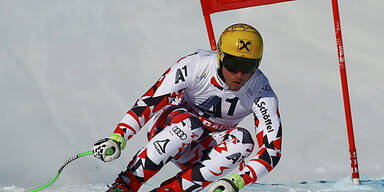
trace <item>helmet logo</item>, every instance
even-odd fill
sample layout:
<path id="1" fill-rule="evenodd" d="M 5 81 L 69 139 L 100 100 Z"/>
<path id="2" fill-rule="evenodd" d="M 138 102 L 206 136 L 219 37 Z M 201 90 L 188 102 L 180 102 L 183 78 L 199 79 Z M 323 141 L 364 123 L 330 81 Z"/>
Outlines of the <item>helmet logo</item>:
<path id="1" fill-rule="evenodd" d="M 252 45 L 250 40 L 243 39 L 239 39 L 238 48 L 237 52 L 238 51 L 239 52 L 246 53 L 250 53 L 252 48 L 251 49 Z"/>

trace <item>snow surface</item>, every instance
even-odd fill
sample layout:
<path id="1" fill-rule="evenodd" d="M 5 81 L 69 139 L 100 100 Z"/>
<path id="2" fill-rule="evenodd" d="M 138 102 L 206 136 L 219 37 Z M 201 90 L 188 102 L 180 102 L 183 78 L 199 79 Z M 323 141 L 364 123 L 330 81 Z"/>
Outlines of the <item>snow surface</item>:
<path id="1" fill-rule="evenodd" d="M 256 183 L 248 186 L 241 190 L 243 192 L 380 192 L 384 191 L 384 179 L 373 179 L 363 178 L 360 185 L 356 185 L 351 182 L 350 178 L 346 178 L 333 181 L 311 181 L 307 182 L 305 181 L 298 183 Z M 62 187 L 53 187 L 46 190 L 48 192 L 98 192 L 107 190 L 106 184 L 92 184 L 90 185 L 70 185 Z M 0 187 L 0 192 L 21 192 L 25 191 L 25 189 L 12 186 L 6 186 L 4 187 Z M 149 191 L 155 187 L 148 185 L 144 185 L 140 190 L 140 192 L 144 192 Z"/>
<path id="2" fill-rule="evenodd" d="M 7 186 L 1 190 L 15 190 L 37 186 L 50 180 L 64 161 L 75 154 L 90 150 L 94 142 L 111 134 L 117 123 L 138 98 L 149 88 L 172 63 L 199 48 L 209 49 L 208 39 L 199 1 L 183 0 L 117 0 L 113 1 L 93 0 L 16 0 L 0 0 L 0 186 Z M 219 13 L 211 16 L 216 37 L 230 24 L 240 22 L 248 23 L 259 29 L 264 39 L 265 49 L 261 68 L 268 77 L 279 99 L 283 130 L 282 158 L 276 168 L 259 182 L 296 183 L 303 181 L 327 181 L 334 181 L 338 184 L 340 178 L 350 177 L 351 172 L 335 37 L 332 17 L 331 0 L 304 0 Z M 353 119 L 360 173 L 379 183 L 384 176 L 383 126 L 381 121 L 384 117 L 384 85 L 384 53 L 383 0 L 339 0 L 340 11 Z M 66 187 L 83 186 L 85 190 L 101 190 L 103 185 L 86 185 L 98 183 L 110 183 L 127 164 L 130 159 L 145 143 L 144 130 L 128 142 L 127 148 L 119 159 L 110 163 L 103 163 L 91 157 L 80 159 L 68 166 L 53 186 L 58 190 Z M 175 174 L 175 166 L 169 165 L 150 181 L 157 184 Z M 252 117 L 245 120 L 241 125 L 253 132 Z"/>

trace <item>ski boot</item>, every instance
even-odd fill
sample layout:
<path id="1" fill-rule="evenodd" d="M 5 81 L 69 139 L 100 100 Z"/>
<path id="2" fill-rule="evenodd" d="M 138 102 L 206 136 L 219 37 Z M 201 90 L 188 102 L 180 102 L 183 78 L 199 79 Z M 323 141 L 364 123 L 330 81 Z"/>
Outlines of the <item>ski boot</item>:
<path id="1" fill-rule="evenodd" d="M 133 191 L 130 187 L 123 183 L 120 183 L 116 182 L 111 185 L 113 186 L 109 186 L 111 187 L 105 192 L 133 192 Z"/>
<path id="2" fill-rule="evenodd" d="M 162 183 L 159 188 L 154 189 L 150 192 L 180 192 L 184 191 L 181 186 L 177 179 L 178 176 L 176 176 Z"/>
<path id="3" fill-rule="evenodd" d="M 133 174 L 128 171 L 124 172 L 121 172 L 118 177 L 112 185 L 106 192 L 137 192 L 143 183 L 139 181 L 138 180 Z"/>

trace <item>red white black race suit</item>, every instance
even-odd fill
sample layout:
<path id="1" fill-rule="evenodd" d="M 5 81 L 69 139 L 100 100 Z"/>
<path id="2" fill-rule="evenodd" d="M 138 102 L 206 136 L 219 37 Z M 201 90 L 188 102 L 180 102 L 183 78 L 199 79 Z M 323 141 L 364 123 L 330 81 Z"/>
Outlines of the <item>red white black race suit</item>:
<path id="1" fill-rule="evenodd" d="M 118 125 L 114 132 L 120 134 L 127 140 L 134 136 L 148 121 L 148 142 L 145 147 L 136 154 L 124 173 L 130 176 L 134 175 L 139 183 L 144 183 L 161 169 L 164 164 L 171 161 L 181 168 L 180 172 L 174 177 L 164 182 L 161 186 L 173 186 L 175 191 L 199 191 L 210 183 L 222 177 L 240 164 L 238 174 L 243 178 L 246 184 L 254 182 L 272 170 L 279 161 L 281 154 L 282 131 L 278 108 L 278 102 L 277 98 L 264 74 L 258 69 L 239 91 L 231 91 L 219 76 L 216 51 L 198 50 L 197 52 L 181 59 L 167 70 L 161 77 L 135 104 L 127 113 Z M 245 163 L 244 159 L 250 155 L 254 147 L 254 142 L 250 133 L 246 129 L 237 127 L 238 123 L 249 114 L 254 114 L 256 139 L 259 148 L 255 156 Z"/>

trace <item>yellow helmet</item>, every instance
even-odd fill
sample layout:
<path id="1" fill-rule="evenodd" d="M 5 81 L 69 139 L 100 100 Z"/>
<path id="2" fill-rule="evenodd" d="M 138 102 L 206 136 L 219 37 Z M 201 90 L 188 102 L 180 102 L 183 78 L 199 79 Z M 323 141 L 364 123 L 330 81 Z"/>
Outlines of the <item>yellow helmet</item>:
<path id="1" fill-rule="evenodd" d="M 252 73 L 257 70 L 261 60 L 263 52 L 263 42 L 262 38 L 260 34 L 256 29 L 249 25 L 239 23 L 241 24 L 234 24 L 225 29 L 223 33 L 222 33 L 218 42 L 218 47 L 217 51 L 219 68 L 224 67 L 230 71 L 235 72 Z"/>

